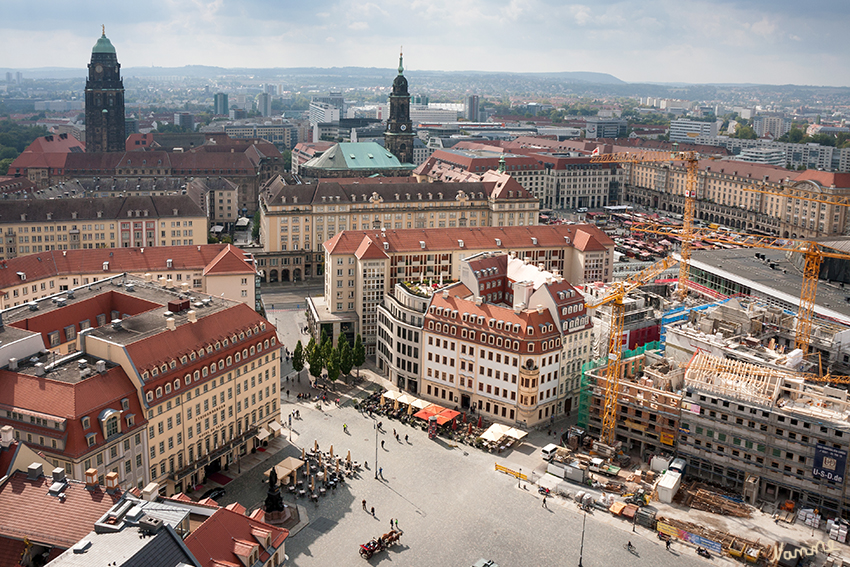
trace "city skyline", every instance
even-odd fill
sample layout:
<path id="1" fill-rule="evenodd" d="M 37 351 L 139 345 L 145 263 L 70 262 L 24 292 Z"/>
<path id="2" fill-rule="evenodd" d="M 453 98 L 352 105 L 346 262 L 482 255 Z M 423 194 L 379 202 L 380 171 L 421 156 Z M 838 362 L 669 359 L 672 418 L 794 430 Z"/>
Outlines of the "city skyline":
<path id="1" fill-rule="evenodd" d="M 238 3 L 226 0 L 154 0 L 143 12 L 120 3 L 90 2 L 83 13 L 68 3 L 46 0 L 26 3 L 16 0 L 7 5 L 1 31 L 9 44 L 23 47 L 0 54 L 0 68 L 81 67 L 104 25 L 124 68 L 199 65 L 242 68 L 333 67 L 392 67 L 403 44 L 407 70 L 539 72 L 584 71 L 608 73 L 626 82 L 801 84 L 835 86 L 850 86 L 850 70 L 841 64 L 840 33 L 848 25 L 850 6 L 835 0 L 809 7 L 785 0 L 770 2 L 765 0 L 674 3 L 670 0 L 652 0 L 642 3 L 608 0 L 592 4 L 538 0 L 476 0 L 355 3 L 349 0 L 320 0 L 307 6 L 252 0 Z"/>

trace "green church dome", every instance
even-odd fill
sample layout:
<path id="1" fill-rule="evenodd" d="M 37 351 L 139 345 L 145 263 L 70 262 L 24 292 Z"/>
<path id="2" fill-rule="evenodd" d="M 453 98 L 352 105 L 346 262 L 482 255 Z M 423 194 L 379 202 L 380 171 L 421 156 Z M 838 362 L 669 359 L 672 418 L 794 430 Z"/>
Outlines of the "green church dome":
<path id="1" fill-rule="evenodd" d="M 103 34 L 97 41 L 95 45 L 92 50 L 92 53 L 107 53 L 116 54 L 115 49 L 111 42 L 105 35 L 105 29 Z"/>

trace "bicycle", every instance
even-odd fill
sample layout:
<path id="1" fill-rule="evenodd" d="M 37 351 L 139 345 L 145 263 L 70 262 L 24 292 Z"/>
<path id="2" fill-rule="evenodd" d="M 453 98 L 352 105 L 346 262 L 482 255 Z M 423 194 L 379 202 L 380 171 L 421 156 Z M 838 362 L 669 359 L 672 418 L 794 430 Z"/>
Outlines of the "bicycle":
<path id="1" fill-rule="evenodd" d="M 623 548 L 633 555 L 638 556 L 638 553 L 636 547 L 629 542 L 629 543 L 623 545 Z"/>

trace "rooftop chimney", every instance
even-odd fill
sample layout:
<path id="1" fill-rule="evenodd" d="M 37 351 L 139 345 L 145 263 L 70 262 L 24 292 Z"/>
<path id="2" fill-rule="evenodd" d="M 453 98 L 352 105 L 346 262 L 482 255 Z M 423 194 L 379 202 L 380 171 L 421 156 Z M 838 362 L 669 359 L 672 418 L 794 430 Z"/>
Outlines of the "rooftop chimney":
<path id="1" fill-rule="evenodd" d="M 28 466 L 27 473 L 27 478 L 31 480 L 35 480 L 43 475 L 43 469 L 42 464 L 38 463 L 33 463 Z"/>
<path id="2" fill-rule="evenodd" d="M 98 373 L 104 373 L 106 369 L 106 362 L 103 360 L 98 360 L 96 363 L 96 369 Z"/>
<path id="3" fill-rule="evenodd" d="M 174 317 L 170 317 L 166 319 L 167 329 L 172 331 L 176 330 L 176 326 Z"/>
<path id="4" fill-rule="evenodd" d="M 189 322 L 193 323 L 197 322 L 197 318 L 196 313 L 194 310 L 189 310 L 187 314 Z"/>
<path id="5" fill-rule="evenodd" d="M 118 473 L 113 471 L 108 473 L 105 477 L 106 486 L 106 490 L 108 494 L 115 494 L 119 489 L 118 479 L 119 479 Z"/>
<path id="6" fill-rule="evenodd" d="M 155 501 L 159 491 L 159 487 L 158 483 L 152 482 L 146 485 L 142 491 L 142 499 L 148 501 Z"/>
<path id="7" fill-rule="evenodd" d="M 542 314 L 544 309 L 543 306 L 544 305 L 538 304 L 536 308 L 538 314 Z"/>
<path id="8" fill-rule="evenodd" d="M 0 430 L 0 449 L 5 449 L 11 446 L 14 441 L 14 428 L 10 425 L 4 425 Z"/>
<path id="9" fill-rule="evenodd" d="M 40 362 L 35 364 L 35 372 L 36 376 L 44 376 L 45 373 L 44 364 Z"/>
<path id="10" fill-rule="evenodd" d="M 448 289 L 444 289 L 442 292 L 442 297 L 445 299 L 447 299 L 449 295 L 449 293 Z"/>
<path id="11" fill-rule="evenodd" d="M 90 468 L 85 471 L 85 479 L 86 489 L 91 491 L 96 489 L 99 485 L 98 480 L 98 470 L 94 468 Z"/>
<path id="12" fill-rule="evenodd" d="M 16 371 L 18 367 L 17 360 L 18 359 L 13 357 L 9 359 L 9 370 L 12 371 Z"/>
<path id="13" fill-rule="evenodd" d="M 65 476 L 65 469 L 62 467 L 57 467 L 52 470 L 52 474 L 53 482 L 56 483 L 64 482 L 66 477 Z"/>

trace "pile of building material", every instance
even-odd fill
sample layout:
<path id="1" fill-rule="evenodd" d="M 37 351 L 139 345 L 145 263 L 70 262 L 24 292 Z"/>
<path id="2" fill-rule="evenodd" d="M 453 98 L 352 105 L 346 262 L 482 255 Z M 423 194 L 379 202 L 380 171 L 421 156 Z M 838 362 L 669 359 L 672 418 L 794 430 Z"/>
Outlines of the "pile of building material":
<path id="1" fill-rule="evenodd" d="M 747 540 L 729 533 L 711 529 L 685 521 L 662 517 L 657 517 L 658 522 L 663 522 L 672 526 L 679 530 L 683 530 L 697 535 L 703 538 L 720 543 L 722 549 L 728 553 L 732 550 L 737 550 L 746 551 L 753 556 L 770 557 L 773 544 L 761 544 L 760 540 L 754 541 Z"/>
<path id="2" fill-rule="evenodd" d="M 845 523 L 836 521 L 829 519 L 831 520 L 827 520 L 827 530 L 829 534 L 829 538 L 844 544 L 847 541 L 848 527 Z"/>
<path id="3" fill-rule="evenodd" d="M 819 515 L 816 514 L 814 509 L 802 508 L 797 511 L 797 520 L 804 523 L 808 526 L 815 528 L 819 528 L 819 524 L 821 519 Z"/>
<path id="4" fill-rule="evenodd" d="M 736 502 L 716 493 L 699 488 L 694 491 L 690 491 L 690 498 L 685 500 L 689 505 L 696 509 L 722 515 L 749 518 L 752 514 L 751 508 L 746 504 Z"/>

